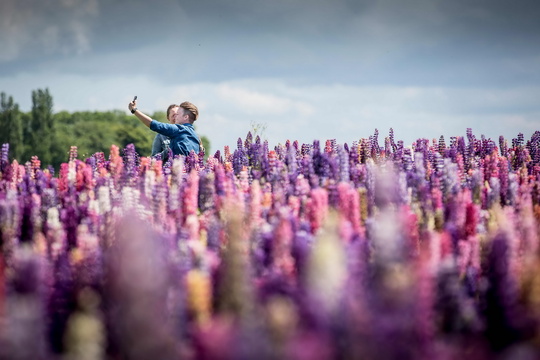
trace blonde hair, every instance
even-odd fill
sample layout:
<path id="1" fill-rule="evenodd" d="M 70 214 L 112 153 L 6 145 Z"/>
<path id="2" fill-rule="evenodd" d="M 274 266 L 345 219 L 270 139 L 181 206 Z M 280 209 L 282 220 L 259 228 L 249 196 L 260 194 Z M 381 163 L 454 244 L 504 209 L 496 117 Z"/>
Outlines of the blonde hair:
<path id="1" fill-rule="evenodd" d="M 199 115 L 198 108 L 193 104 L 189 102 L 185 101 L 180 104 L 179 107 L 183 109 L 185 115 L 187 114 L 189 118 L 190 123 L 192 123 L 197 120 Z"/>

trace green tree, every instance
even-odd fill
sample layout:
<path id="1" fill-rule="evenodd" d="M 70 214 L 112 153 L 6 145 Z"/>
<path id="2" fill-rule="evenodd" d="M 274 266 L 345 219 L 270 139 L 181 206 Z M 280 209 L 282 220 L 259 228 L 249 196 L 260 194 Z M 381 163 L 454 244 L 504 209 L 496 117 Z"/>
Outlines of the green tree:
<path id="1" fill-rule="evenodd" d="M 30 126 L 27 130 L 29 133 L 28 144 L 27 159 L 34 155 L 38 156 L 43 166 L 51 164 L 56 165 L 60 164 L 52 164 L 55 139 L 53 116 L 53 100 L 48 89 L 32 91 L 32 109 L 31 113 Z"/>
<path id="2" fill-rule="evenodd" d="M 207 136 L 202 135 L 200 138 L 201 138 L 201 141 L 205 149 L 205 158 L 209 158 L 207 157 L 214 154 L 211 154 L 211 145 L 210 141 Z"/>
<path id="3" fill-rule="evenodd" d="M 14 103 L 12 95 L 8 97 L 3 91 L 0 95 L 0 127 L 2 130 L 0 134 L 0 144 L 9 143 L 10 148 L 9 152 L 11 159 L 20 159 L 24 151 L 23 136 L 22 119 L 18 104 Z"/>

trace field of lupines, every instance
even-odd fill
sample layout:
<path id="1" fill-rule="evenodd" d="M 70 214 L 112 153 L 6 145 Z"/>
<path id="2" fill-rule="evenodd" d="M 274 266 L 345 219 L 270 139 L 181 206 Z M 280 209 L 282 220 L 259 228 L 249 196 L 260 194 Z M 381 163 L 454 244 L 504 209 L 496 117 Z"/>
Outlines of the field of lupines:
<path id="1" fill-rule="evenodd" d="M 377 134 L 349 145 L 331 140 L 309 144 L 288 141 L 274 148 L 249 134 L 232 151 L 228 147 L 205 160 L 203 154 L 181 157 L 166 163 L 137 155 L 133 146 L 79 160 L 75 146 L 57 174 L 50 168 L 42 168 L 38 157 L 23 165 L 8 161 L 9 144 L 3 144 L 0 167 L 0 359 L 463 359 L 539 359 L 540 353 L 540 131 L 526 141 L 521 134 L 510 143 L 501 136 L 498 143 L 467 130 L 466 136 L 435 140 L 419 139 L 410 146 L 395 141 L 392 130 L 381 148 Z"/>

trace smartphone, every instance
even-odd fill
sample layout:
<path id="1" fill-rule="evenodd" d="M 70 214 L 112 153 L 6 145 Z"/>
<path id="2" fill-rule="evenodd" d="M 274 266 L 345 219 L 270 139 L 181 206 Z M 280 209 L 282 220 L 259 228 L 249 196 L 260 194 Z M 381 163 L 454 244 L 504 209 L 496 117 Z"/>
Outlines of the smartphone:
<path id="1" fill-rule="evenodd" d="M 138 100 L 137 99 L 137 96 L 134 96 L 133 102 L 134 101 Z"/>

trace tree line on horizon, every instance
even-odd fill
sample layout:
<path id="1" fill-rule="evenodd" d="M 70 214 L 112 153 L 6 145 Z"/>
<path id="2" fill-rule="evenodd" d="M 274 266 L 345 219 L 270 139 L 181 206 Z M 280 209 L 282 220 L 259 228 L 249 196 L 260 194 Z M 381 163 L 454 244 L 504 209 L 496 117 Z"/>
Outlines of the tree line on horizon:
<path id="1" fill-rule="evenodd" d="M 121 110 L 101 111 L 83 111 L 70 113 L 66 111 L 53 112 L 53 98 L 48 89 L 32 90 L 32 106 L 29 112 L 21 111 L 18 104 L 4 92 L 0 92 L 0 144 L 9 143 L 9 161 L 16 160 L 23 164 L 31 160 L 32 156 L 37 156 L 43 166 L 51 165 L 55 170 L 59 168 L 60 164 L 68 161 L 71 146 L 77 146 L 79 158 L 86 158 L 97 152 L 103 152 L 107 157 L 112 144 L 116 145 L 122 150 L 129 144 L 133 143 L 139 156 L 149 156 L 155 133 Z M 166 114 L 161 110 L 148 115 L 159 121 L 166 122 Z M 200 136 L 208 155 L 210 149 L 210 143 L 207 137 Z"/>

